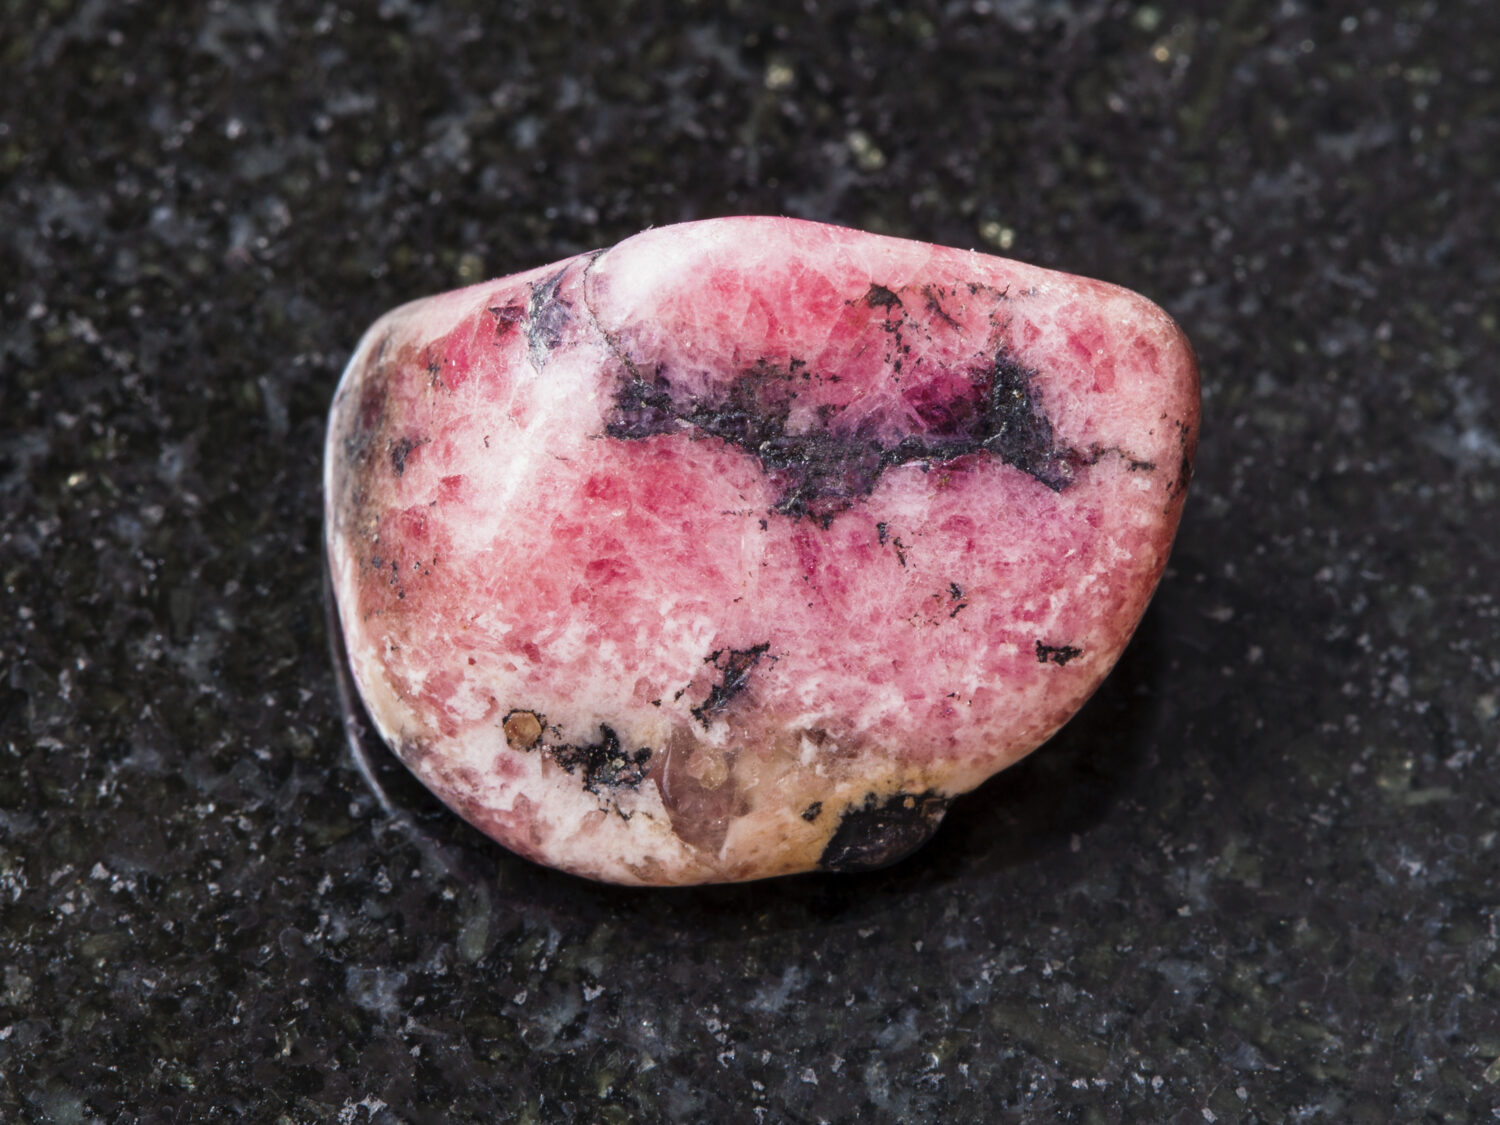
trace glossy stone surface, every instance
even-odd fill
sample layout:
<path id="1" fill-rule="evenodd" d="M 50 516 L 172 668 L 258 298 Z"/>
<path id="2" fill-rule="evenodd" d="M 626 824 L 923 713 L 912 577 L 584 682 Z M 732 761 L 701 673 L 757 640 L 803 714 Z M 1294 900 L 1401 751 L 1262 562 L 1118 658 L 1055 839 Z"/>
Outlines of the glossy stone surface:
<path id="1" fill-rule="evenodd" d="M 8 1122 L 343 1121 L 356 1125 L 686 1122 L 1352 1122 L 1493 1121 L 1500 1108 L 1500 705 L 1500 400 L 1495 385 L 1500 6 L 997 0 L 964 4 L 529 4 L 506 20 L 471 5 L 265 3 L 10 4 L 0 22 L 7 63 L 0 123 L 0 599 L 0 1117 Z M 649 892 L 585 882 L 517 858 L 453 815 L 386 751 L 371 756 L 373 791 L 345 748 L 323 617 L 322 460 L 329 402 L 355 340 L 387 308 L 727 208 L 816 218 L 1000 253 L 1125 284 L 1156 299 L 1189 331 L 1204 373 L 1203 441 L 1170 565 L 1133 640 L 1098 692 L 1047 746 L 954 803 L 933 841 L 880 872 Z"/>
<path id="2" fill-rule="evenodd" d="M 1035 748 L 1080 706 L 1118 658 L 1162 572 L 1183 502 L 1196 441 L 1198 394 L 1195 358 L 1178 328 L 1151 302 L 1112 286 L 987 256 L 788 219 L 742 217 L 651 230 L 606 251 L 404 306 L 376 322 L 356 351 L 336 397 L 329 428 L 326 493 L 331 567 L 354 677 L 379 731 L 426 785 L 482 830 L 520 854 L 594 878 L 633 883 L 735 881 L 809 869 L 859 870 L 901 858 L 929 836 L 952 799 Z"/>

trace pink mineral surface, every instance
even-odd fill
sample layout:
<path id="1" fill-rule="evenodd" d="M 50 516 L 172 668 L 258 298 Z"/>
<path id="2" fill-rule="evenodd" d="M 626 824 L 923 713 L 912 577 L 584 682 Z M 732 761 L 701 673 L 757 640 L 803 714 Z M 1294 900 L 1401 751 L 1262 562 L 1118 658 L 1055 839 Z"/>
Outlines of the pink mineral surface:
<path id="1" fill-rule="evenodd" d="M 606 250 L 409 304 L 381 317 L 358 346 L 333 401 L 326 458 L 327 544 L 333 586 L 355 683 L 380 734 L 427 787 L 485 833 L 521 855 L 595 879 L 644 885 L 744 880 L 812 869 L 859 870 L 901 858 L 929 836 L 951 800 L 1034 749 L 1079 709 L 1120 655 L 1162 574 L 1189 480 L 1200 411 L 1196 362 L 1184 335 L 1155 304 L 1115 286 L 979 254 L 790 219 L 733 217 L 650 230 Z"/>

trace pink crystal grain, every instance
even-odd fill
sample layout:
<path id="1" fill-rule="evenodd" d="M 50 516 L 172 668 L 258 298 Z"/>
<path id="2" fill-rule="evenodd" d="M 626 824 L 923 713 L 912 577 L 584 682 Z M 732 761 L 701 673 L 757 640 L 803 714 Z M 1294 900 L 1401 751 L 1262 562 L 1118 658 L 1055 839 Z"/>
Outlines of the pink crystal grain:
<path id="1" fill-rule="evenodd" d="M 333 400 L 326 459 L 327 549 L 352 675 L 378 731 L 429 789 L 485 833 L 521 855 L 598 880 L 643 884 L 737 881 L 811 869 L 854 870 L 890 863 L 928 838 L 951 799 L 1022 757 L 1055 732 L 1093 692 L 1126 645 L 1162 573 L 1184 500 L 1199 424 L 1197 366 L 1185 337 L 1159 307 L 1121 288 L 998 258 L 790 219 L 737 217 L 650 230 L 610 249 L 406 305 L 382 317 L 361 340 Z"/>

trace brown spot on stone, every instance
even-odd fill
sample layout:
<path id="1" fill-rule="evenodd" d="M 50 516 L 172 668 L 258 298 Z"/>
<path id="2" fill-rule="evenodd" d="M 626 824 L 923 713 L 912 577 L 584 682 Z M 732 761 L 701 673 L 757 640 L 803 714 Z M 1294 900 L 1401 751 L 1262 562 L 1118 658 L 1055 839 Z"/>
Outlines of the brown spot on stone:
<path id="1" fill-rule="evenodd" d="M 516 710 L 509 713 L 504 720 L 503 728 L 507 742 L 512 749 L 525 751 L 534 748 L 542 736 L 543 725 L 539 717 L 530 711 Z"/>

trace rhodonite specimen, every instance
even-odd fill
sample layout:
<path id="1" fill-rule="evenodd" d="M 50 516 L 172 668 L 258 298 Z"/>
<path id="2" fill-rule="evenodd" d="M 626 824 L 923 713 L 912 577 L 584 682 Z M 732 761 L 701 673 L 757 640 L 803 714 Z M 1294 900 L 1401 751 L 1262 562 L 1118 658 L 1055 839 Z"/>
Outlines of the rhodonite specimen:
<path id="1" fill-rule="evenodd" d="M 859 870 L 899 859 L 930 836 L 951 800 L 1043 742 L 1087 699 L 1123 650 L 1162 572 L 1189 480 L 1199 414 L 1196 362 L 1182 333 L 1156 305 L 1118 287 L 987 256 L 790 219 L 734 217 L 651 230 L 604 251 L 402 306 L 375 323 L 357 348 L 333 401 L 326 460 L 327 552 L 352 673 L 378 731 L 428 787 L 481 830 L 517 853 L 597 880 L 649 884 L 744 880 L 811 869 Z"/>

